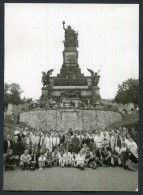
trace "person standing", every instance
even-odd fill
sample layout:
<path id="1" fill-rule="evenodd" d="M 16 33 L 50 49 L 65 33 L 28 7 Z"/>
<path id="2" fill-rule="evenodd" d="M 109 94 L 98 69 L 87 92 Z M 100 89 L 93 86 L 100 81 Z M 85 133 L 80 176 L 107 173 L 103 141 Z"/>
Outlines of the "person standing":
<path id="1" fill-rule="evenodd" d="M 29 152 L 31 149 L 31 141 L 29 133 L 27 133 L 25 139 L 25 150 L 26 148 Z"/>
<path id="2" fill-rule="evenodd" d="M 48 149 L 50 153 L 51 151 L 52 153 L 52 138 L 50 133 L 49 131 L 46 137 L 44 142 L 46 146 L 46 149 Z"/>
<path id="3" fill-rule="evenodd" d="M 4 153 L 5 155 L 8 151 L 8 150 L 12 148 L 12 140 L 10 139 L 10 135 L 8 133 L 7 138 L 8 139 L 4 140 Z"/>
<path id="4" fill-rule="evenodd" d="M 94 138 L 94 143 L 95 141 L 96 147 L 99 148 L 97 149 L 102 148 L 102 140 L 103 142 L 102 138 L 103 139 L 101 134 L 100 131 L 97 131 L 97 133 Z"/>
<path id="5" fill-rule="evenodd" d="M 60 141 L 60 137 L 59 139 L 58 133 L 56 133 L 52 140 L 53 148 L 57 147 L 58 145 L 59 147 Z"/>
<path id="6" fill-rule="evenodd" d="M 12 147 L 13 151 L 13 155 L 15 160 L 15 166 L 18 166 L 19 164 L 20 150 L 20 144 L 18 140 L 18 136 L 14 136 L 14 139 Z"/>

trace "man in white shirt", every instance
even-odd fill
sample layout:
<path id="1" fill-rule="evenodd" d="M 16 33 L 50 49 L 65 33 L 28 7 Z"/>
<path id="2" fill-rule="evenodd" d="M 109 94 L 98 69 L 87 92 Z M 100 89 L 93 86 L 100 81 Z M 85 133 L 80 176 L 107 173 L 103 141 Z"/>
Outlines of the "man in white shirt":
<path id="1" fill-rule="evenodd" d="M 34 150 L 36 154 L 38 150 L 39 139 L 40 141 L 40 135 L 39 137 L 38 133 L 36 133 L 32 135 L 31 138 L 32 147 L 34 147 Z"/>
<path id="2" fill-rule="evenodd" d="M 115 145 L 115 140 L 116 142 L 115 137 L 112 132 L 110 135 L 110 145 L 112 150 L 114 151 Z"/>
<path id="3" fill-rule="evenodd" d="M 46 137 L 44 142 L 47 150 L 48 148 L 51 153 L 52 151 L 52 138 L 50 133 L 48 133 Z"/>
<path id="4" fill-rule="evenodd" d="M 57 134 L 53 137 L 52 142 L 54 147 L 55 145 L 55 147 L 59 145 L 60 143 L 60 139 L 58 135 L 58 133 L 55 133 Z"/>
<path id="5" fill-rule="evenodd" d="M 102 144 L 103 138 L 101 135 L 100 131 L 98 131 L 94 138 L 94 141 L 98 149 L 101 148 L 102 148 Z"/>

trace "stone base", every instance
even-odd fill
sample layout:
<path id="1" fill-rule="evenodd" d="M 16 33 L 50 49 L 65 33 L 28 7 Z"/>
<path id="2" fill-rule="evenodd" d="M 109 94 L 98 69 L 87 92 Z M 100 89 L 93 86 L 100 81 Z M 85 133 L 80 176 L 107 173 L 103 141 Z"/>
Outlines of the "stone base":
<path id="1" fill-rule="evenodd" d="M 56 129 L 57 131 L 68 130 L 70 127 L 74 130 L 88 130 L 92 127 L 95 128 L 99 125 L 100 126 L 106 127 L 112 124 L 117 121 L 121 121 L 122 119 L 121 114 L 116 112 L 110 111 L 100 111 L 93 109 L 88 109 L 84 110 L 73 108 L 71 109 L 57 109 L 31 111 L 20 113 L 20 122 L 22 122 L 26 123 L 33 128 L 37 129 L 41 128 L 44 130 Z"/>

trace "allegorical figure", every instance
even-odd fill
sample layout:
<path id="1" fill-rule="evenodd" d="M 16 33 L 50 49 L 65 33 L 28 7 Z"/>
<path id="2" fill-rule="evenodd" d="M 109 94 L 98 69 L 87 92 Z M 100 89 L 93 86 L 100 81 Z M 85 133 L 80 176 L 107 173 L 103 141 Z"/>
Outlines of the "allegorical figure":
<path id="1" fill-rule="evenodd" d="M 93 86 L 97 86 L 99 82 L 100 78 L 100 75 L 97 74 L 101 71 L 99 71 L 94 73 L 91 69 L 86 69 L 91 73 L 91 77 L 93 82 Z"/>
<path id="2" fill-rule="evenodd" d="M 65 23 L 63 20 L 63 28 L 65 31 L 65 37 L 64 46 L 67 47 L 78 47 L 78 32 L 76 32 L 70 27 L 72 26 L 68 26 L 67 29 L 66 29 L 64 25 Z"/>
<path id="3" fill-rule="evenodd" d="M 53 70 L 53 69 L 50 70 L 46 72 L 48 73 L 46 73 L 42 71 L 42 80 L 43 86 L 48 86 L 50 83 L 50 75 L 52 74 Z"/>

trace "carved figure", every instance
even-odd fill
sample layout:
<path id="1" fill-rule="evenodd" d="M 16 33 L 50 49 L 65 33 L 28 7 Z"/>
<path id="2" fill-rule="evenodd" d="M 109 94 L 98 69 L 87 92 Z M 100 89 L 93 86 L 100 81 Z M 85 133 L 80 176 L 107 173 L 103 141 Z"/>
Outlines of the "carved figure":
<path id="1" fill-rule="evenodd" d="M 50 83 L 50 76 L 52 73 L 54 69 L 50 69 L 50 70 L 46 72 L 48 73 L 46 73 L 42 71 L 42 80 L 43 86 L 48 86 Z"/>
<path id="2" fill-rule="evenodd" d="M 65 23 L 63 20 L 63 28 L 65 31 L 65 37 L 64 46 L 67 47 L 78 47 L 78 32 L 76 32 L 70 27 L 72 26 L 68 26 L 67 29 L 66 29 L 64 25 Z"/>
<path id="3" fill-rule="evenodd" d="M 97 86 L 99 82 L 100 78 L 100 75 L 97 74 L 101 71 L 99 70 L 100 71 L 93 73 L 95 72 L 90 69 L 86 69 L 91 73 L 91 77 L 93 82 L 93 86 Z"/>

